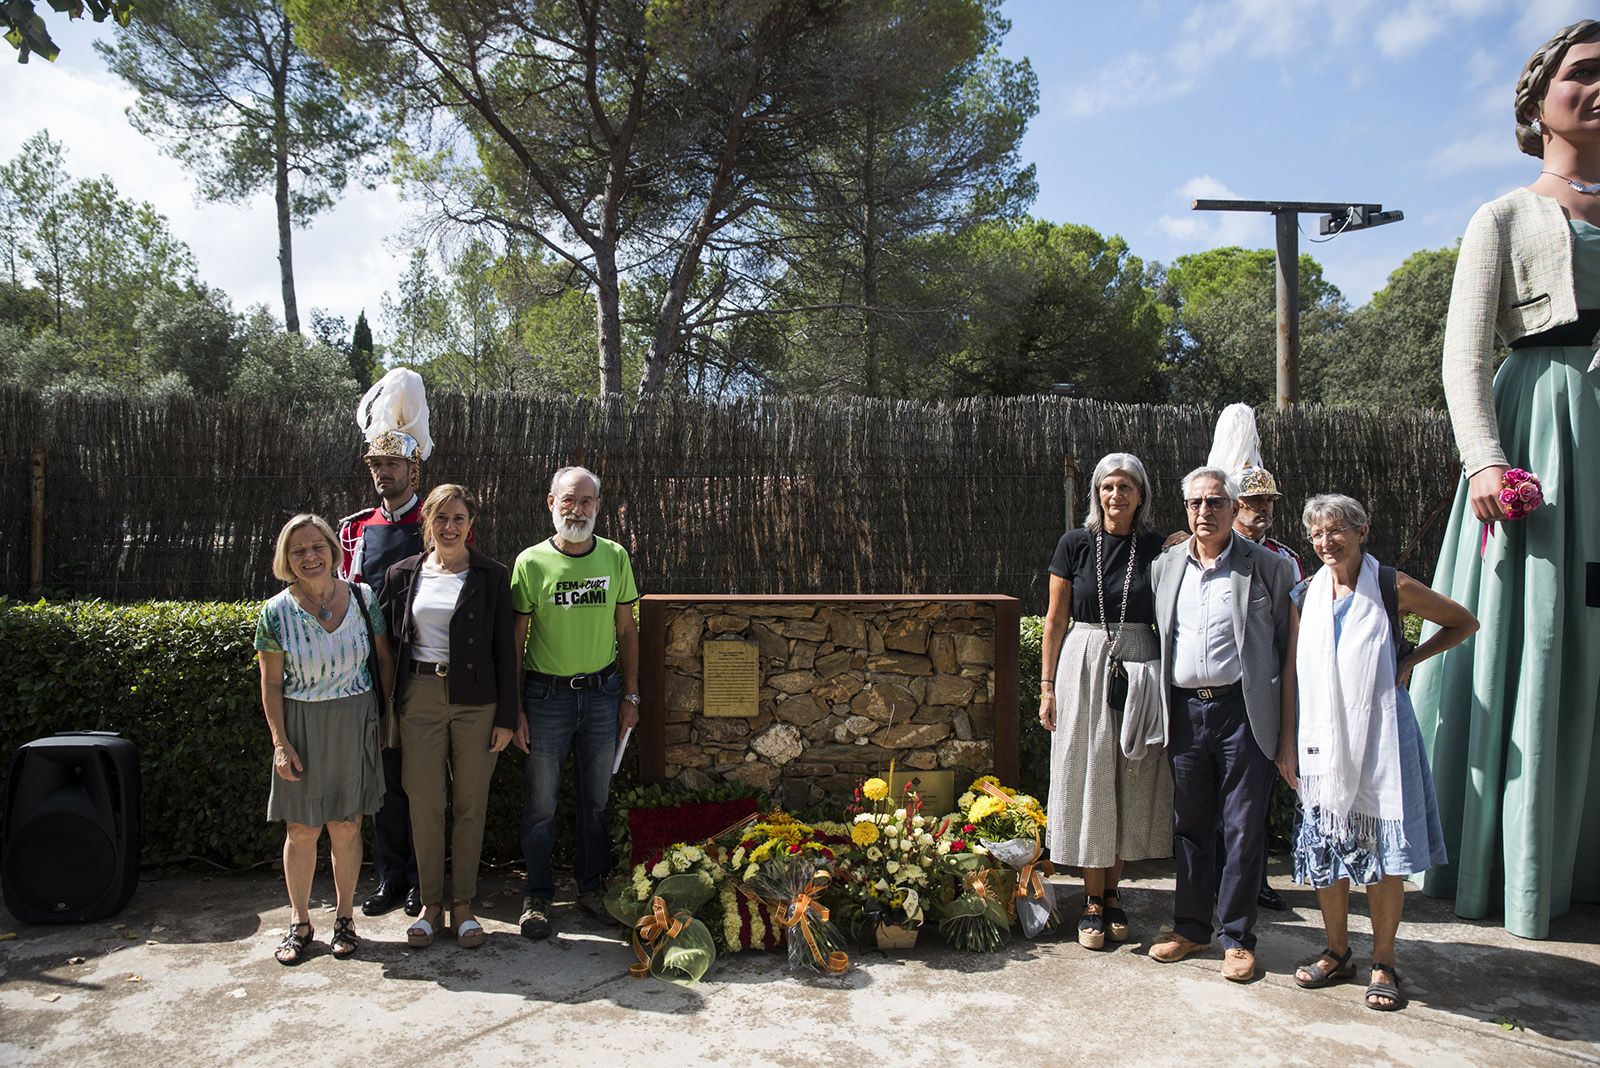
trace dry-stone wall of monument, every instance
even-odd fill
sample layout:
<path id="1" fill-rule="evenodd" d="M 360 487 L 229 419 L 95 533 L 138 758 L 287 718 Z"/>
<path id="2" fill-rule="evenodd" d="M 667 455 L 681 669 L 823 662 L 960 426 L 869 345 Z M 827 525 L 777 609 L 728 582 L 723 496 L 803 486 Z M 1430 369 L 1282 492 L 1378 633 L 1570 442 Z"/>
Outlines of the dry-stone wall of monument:
<path id="1" fill-rule="evenodd" d="M 668 609 L 665 657 L 665 772 L 667 781 L 698 790 L 728 780 L 780 795 L 790 806 L 846 797 L 862 777 L 884 773 L 892 756 L 898 769 L 952 769 L 958 790 L 993 767 L 995 622 L 992 604 L 901 602 L 762 603 L 673 606 Z M 757 643 L 761 673 L 758 713 L 753 717 L 709 717 L 702 715 L 702 645 L 727 638 Z"/>

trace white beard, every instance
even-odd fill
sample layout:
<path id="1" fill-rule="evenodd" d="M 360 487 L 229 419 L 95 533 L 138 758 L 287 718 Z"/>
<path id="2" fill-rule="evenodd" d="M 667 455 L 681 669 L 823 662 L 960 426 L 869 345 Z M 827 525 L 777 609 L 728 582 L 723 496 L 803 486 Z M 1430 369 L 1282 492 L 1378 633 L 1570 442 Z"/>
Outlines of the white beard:
<path id="1" fill-rule="evenodd" d="M 563 517 L 557 510 L 551 509 L 551 517 L 556 534 L 569 543 L 579 544 L 588 540 L 593 533 L 596 523 L 597 515 L 583 519 Z"/>

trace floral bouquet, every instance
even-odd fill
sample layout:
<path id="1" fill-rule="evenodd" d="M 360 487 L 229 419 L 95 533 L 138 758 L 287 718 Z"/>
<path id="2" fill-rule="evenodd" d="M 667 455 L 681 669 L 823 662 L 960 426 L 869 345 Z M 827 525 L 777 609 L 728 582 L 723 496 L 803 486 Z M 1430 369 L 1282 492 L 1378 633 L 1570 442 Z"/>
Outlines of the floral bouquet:
<path id="1" fill-rule="evenodd" d="M 819 866 L 817 856 L 802 851 L 773 858 L 764 863 L 747 885 L 748 890 L 769 904 L 778 926 L 784 930 L 789 962 L 792 969 L 808 968 L 823 974 L 836 975 L 848 969 L 849 961 L 841 935 L 829 919 L 829 911 L 818 899 L 829 889 L 832 879 L 829 869 Z"/>
<path id="2" fill-rule="evenodd" d="M 743 883 L 756 878 L 765 866 L 776 861 L 807 857 L 820 864 L 831 865 L 837 855 L 850 847 L 849 828 L 837 823 L 804 823 L 779 810 L 746 821 L 717 836 L 722 846 L 721 854 L 730 878 L 722 885 L 719 895 L 722 917 L 719 933 L 722 946 L 730 951 L 777 948 L 786 937 L 772 905 L 747 889 Z"/>
<path id="3" fill-rule="evenodd" d="M 1532 512 L 1544 504 L 1542 485 L 1537 475 L 1522 468 L 1509 468 L 1503 473 L 1499 500 L 1507 519 L 1513 520 L 1525 518 Z M 1484 523 L 1480 544 L 1480 558 L 1485 554 L 1488 539 L 1492 534 L 1492 524 Z"/>
<path id="4" fill-rule="evenodd" d="M 1003 786 L 994 776 L 985 776 L 975 781 L 960 801 L 967 824 L 991 857 L 1016 872 L 1016 886 L 1007 907 L 1008 913 L 1016 915 L 1025 935 L 1032 938 L 1054 923 L 1057 913 L 1055 887 L 1044 878 L 1054 873 L 1050 861 L 1041 861 L 1042 849 L 1039 836 L 1046 823 L 1046 814 L 1036 799 Z"/>
<path id="5" fill-rule="evenodd" d="M 962 893 L 940 908 L 939 928 L 949 944 L 955 948 L 970 952 L 995 952 L 1009 943 L 1011 935 L 1010 922 L 1005 902 L 1009 899 L 1009 891 L 998 869 L 979 867 L 964 874 Z"/>
<path id="6" fill-rule="evenodd" d="M 606 894 L 605 903 L 610 914 L 625 926 L 632 926 L 652 909 L 652 897 L 666 896 L 670 904 L 696 912 L 716 895 L 717 886 L 728 877 L 721 861 L 722 853 L 716 845 L 709 843 L 700 845 L 677 843 L 664 850 L 658 855 L 634 866 L 630 879 L 617 881 Z M 711 891 L 703 897 L 699 897 L 705 886 Z M 691 898 L 699 898 L 691 904 L 682 903 Z"/>
<path id="7" fill-rule="evenodd" d="M 943 870 L 934 822 L 921 814 L 922 802 L 908 784 L 897 807 L 883 778 L 874 777 L 865 781 L 856 792 L 867 804 L 857 805 L 849 835 L 856 849 L 846 854 L 838 869 L 840 885 L 858 902 L 862 914 L 877 925 L 915 930 L 924 922 L 929 891 Z"/>

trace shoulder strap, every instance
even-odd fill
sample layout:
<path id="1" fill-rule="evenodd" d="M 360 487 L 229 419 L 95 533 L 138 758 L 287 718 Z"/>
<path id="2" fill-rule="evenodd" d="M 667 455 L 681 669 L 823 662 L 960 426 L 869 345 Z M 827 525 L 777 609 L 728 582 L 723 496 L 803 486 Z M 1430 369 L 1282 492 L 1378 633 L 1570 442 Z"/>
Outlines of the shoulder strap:
<path id="1" fill-rule="evenodd" d="M 1404 633 L 1400 621 L 1396 571 L 1394 567 L 1380 564 L 1378 571 L 1378 580 L 1381 595 L 1390 623 L 1393 637 L 1397 645 L 1403 641 Z"/>
<path id="2" fill-rule="evenodd" d="M 384 706 L 385 700 L 382 680 L 376 653 L 377 647 L 375 633 L 365 600 L 356 584 L 348 582 L 349 590 L 361 613 L 369 641 L 369 673 L 372 679 L 374 690 L 378 698 L 380 711 Z"/>

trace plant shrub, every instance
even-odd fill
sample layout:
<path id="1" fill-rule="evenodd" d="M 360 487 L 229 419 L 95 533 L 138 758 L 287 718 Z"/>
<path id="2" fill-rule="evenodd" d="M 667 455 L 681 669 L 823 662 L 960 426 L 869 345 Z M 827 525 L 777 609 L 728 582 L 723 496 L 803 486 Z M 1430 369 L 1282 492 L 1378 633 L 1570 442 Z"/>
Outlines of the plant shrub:
<path id="1" fill-rule="evenodd" d="M 270 739 L 261 709 L 253 637 L 260 602 L 153 602 L 115 605 L 96 601 L 24 604 L 0 600 L 0 643 L 13 670 L 0 693 L 0 775 L 8 772 L 11 755 L 24 743 L 63 730 L 108 730 L 127 736 L 139 745 L 144 803 L 144 851 L 147 861 L 197 856 L 234 868 L 276 859 L 282 848 L 283 826 L 266 822 L 265 809 L 270 782 Z M 520 858 L 518 835 L 523 793 L 521 752 L 509 749 L 497 764 L 490 797 L 484 855 L 490 860 Z M 571 776 L 564 784 L 559 852 L 570 842 Z"/>

